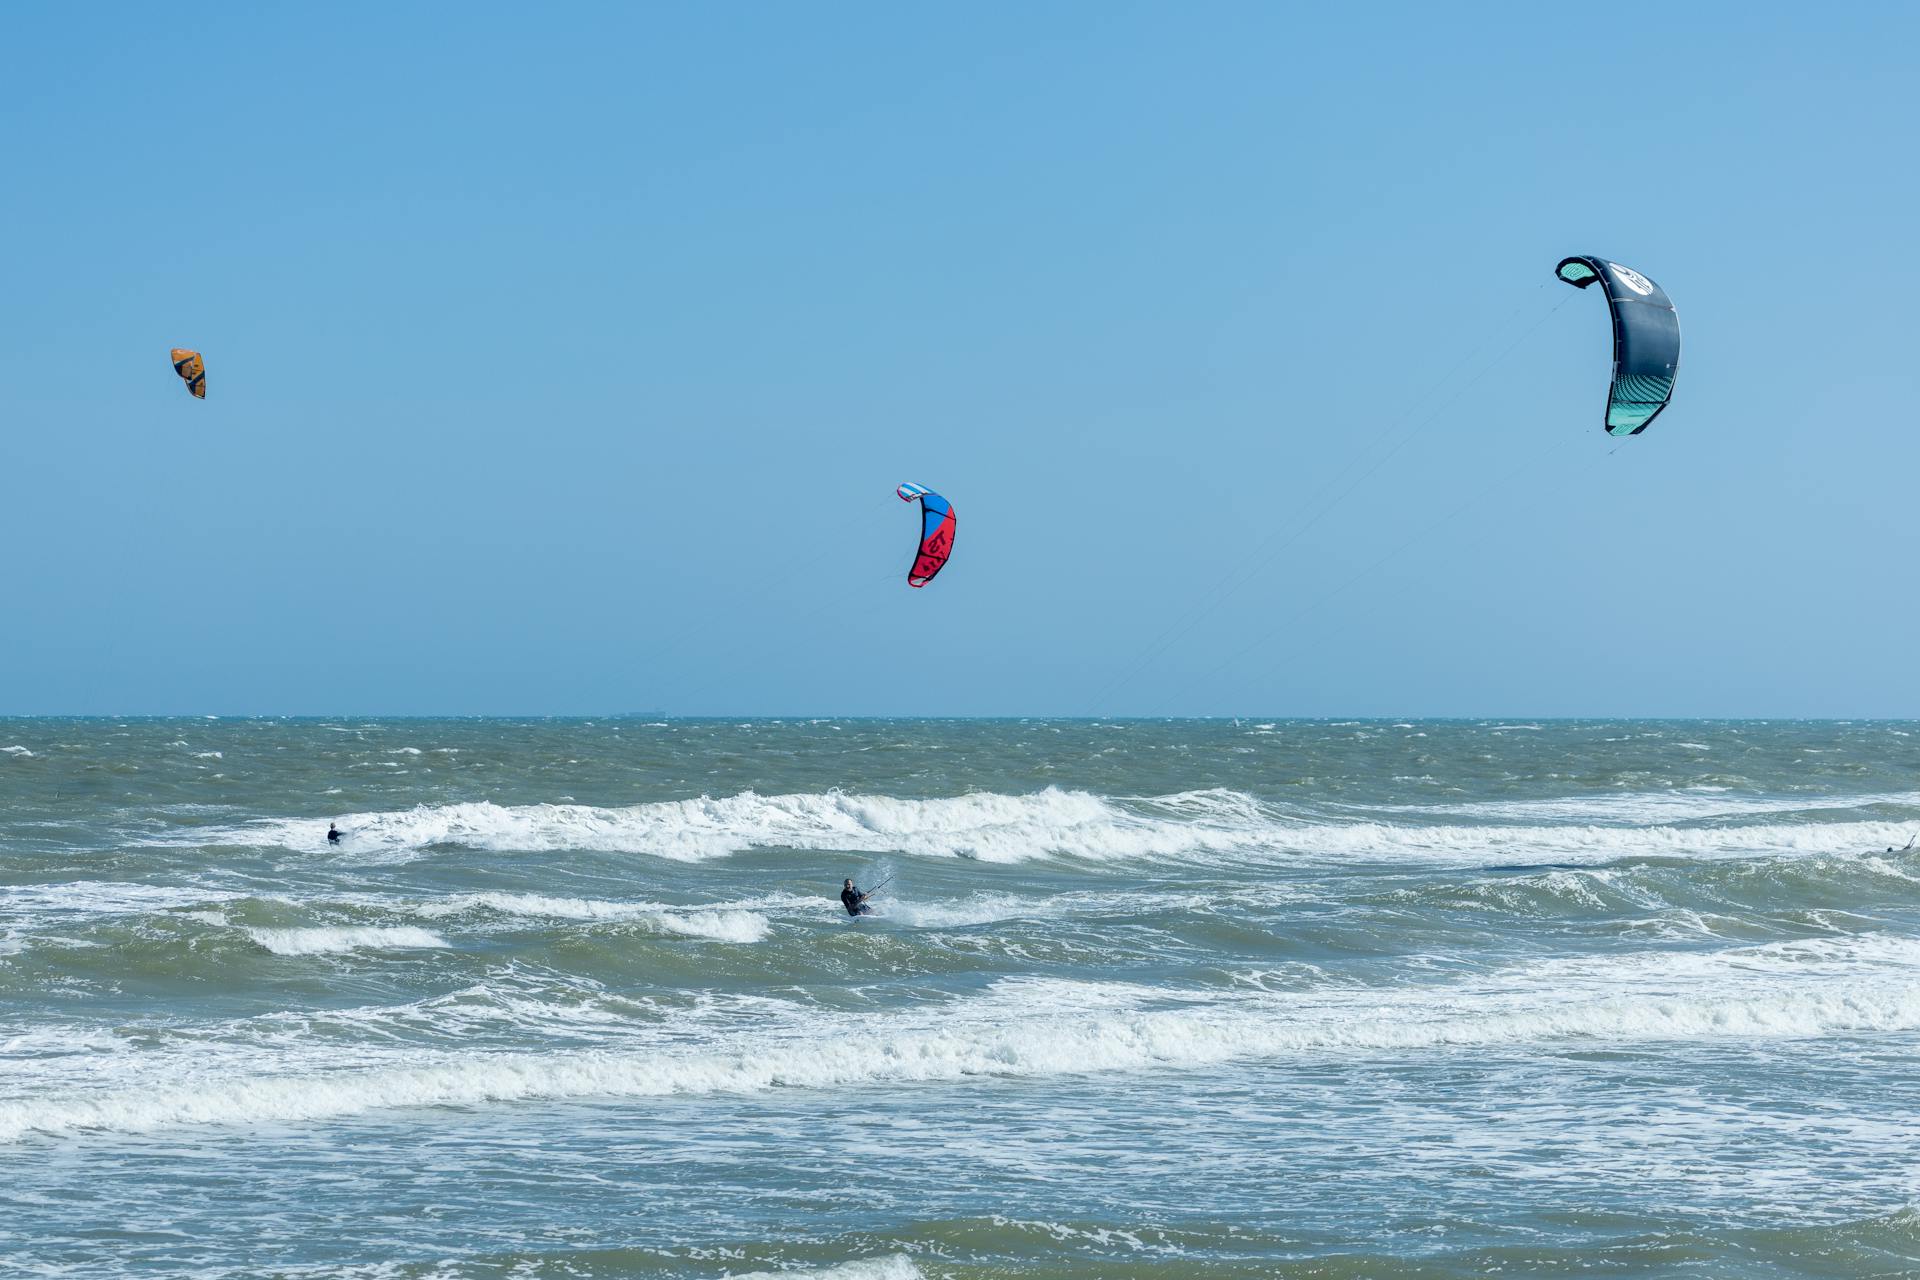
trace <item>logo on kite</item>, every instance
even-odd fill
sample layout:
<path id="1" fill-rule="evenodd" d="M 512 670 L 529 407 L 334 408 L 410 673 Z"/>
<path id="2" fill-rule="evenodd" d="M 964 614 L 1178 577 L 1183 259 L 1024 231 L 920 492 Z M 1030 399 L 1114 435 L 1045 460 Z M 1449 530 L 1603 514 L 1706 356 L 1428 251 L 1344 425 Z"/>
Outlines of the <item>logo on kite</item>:
<path id="1" fill-rule="evenodd" d="M 914 562 L 908 577 L 908 585 L 915 588 L 923 587 L 937 575 L 951 554 L 956 526 L 956 519 L 953 507 L 943 496 L 921 485 L 903 482 L 897 489 L 898 496 L 905 502 L 920 501 L 922 513 L 922 534 Z"/>
<path id="2" fill-rule="evenodd" d="M 187 388 L 195 398 L 204 399 L 206 394 L 206 374 L 203 360 L 199 352 L 176 348 L 171 350 L 171 358 L 175 372 L 186 382 Z"/>
<path id="3" fill-rule="evenodd" d="M 1650 296 L 1654 287 L 1651 282 L 1634 270 L 1615 263 L 1609 263 L 1609 268 L 1620 282 L 1641 296 Z"/>

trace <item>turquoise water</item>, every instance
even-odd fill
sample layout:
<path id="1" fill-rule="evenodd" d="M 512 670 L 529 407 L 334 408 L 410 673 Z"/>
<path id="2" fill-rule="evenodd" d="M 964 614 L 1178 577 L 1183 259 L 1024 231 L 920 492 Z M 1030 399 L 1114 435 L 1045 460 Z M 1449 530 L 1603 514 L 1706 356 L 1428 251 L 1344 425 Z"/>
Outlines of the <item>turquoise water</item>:
<path id="1" fill-rule="evenodd" d="M 0 1270 L 40 1275 L 547 1277 L 806 1275 L 833 1277 L 1463 1276 L 1506 1273 L 1869 1276 L 1920 1272 L 1920 851 L 1920 725 L 1879 723 L 13 720 L 0 724 Z M 873 917 L 848 921 L 834 897 L 841 878 L 892 879 Z"/>

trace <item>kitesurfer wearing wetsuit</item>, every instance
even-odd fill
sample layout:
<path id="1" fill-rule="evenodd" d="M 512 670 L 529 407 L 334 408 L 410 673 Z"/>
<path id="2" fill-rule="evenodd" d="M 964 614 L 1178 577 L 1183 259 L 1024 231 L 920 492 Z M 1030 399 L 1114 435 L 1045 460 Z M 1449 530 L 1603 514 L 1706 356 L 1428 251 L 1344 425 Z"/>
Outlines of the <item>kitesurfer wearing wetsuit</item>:
<path id="1" fill-rule="evenodd" d="M 870 913 L 871 909 L 864 904 L 869 895 L 859 891 L 851 878 L 844 880 L 840 898 L 849 916 L 857 916 Z"/>
<path id="2" fill-rule="evenodd" d="M 327 840 L 329 844 L 336 845 L 340 842 L 343 833 L 340 832 L 335 824 L 330 822 L 327 834 Z"/>

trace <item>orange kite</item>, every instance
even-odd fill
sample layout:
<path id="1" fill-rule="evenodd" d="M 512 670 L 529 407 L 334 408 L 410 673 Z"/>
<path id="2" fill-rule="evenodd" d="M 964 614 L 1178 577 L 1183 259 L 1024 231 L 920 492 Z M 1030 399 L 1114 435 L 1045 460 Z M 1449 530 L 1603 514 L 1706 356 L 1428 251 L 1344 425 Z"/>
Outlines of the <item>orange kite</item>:
<path id="1" fill-rule="evenodd" d="M 204 399 L 206 394 L 206 374 L 203 360 L 199 352 L 176 348 L 171 350 L 171 357 L 175 371 L 187 384 L 188 389 L 194 397 Z"/>

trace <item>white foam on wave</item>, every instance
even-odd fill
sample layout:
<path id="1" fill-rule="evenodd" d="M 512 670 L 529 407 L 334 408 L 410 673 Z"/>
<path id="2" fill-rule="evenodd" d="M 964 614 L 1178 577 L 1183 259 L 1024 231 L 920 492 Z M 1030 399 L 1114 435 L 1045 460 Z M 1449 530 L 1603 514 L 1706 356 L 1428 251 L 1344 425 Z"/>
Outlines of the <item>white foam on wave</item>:
<path id="1" fill-rule="evenodd" d="M 863 1259 L 841 1264 L 801 1270 L 759 1271 L 747 1273 L 729 1273 L 727 1280 L 924 1280 L 924 1275 L 906 1255 L 892 1255 L 884 1258 Z"/>
<path id="2" fill-rule="evenodd" d="M 1061 913 L 1066 904 L 1061 896 L 1038 898 L 1001 893 L 974 895 L 965 899 L 941 902 L 923 902 L 901 899 L 877 901 L 874 907 L 876 917 L 916 927 L 935 928 L 960 928 Z"/>
<path id="3" fill-rule="evenodd" d="M 348 839 L 340 852 L 377 859 L 411 855 L 437 844 L 514 852 L 578 850 L 641 854 L 693 862 L 757 848 L 909 853 L 1011 863 L 1043 855 L 1100 859 L 1175 857 L 1247 848 L 1271 837 L 1278 820 L 1251 797 L 1228 791 L 1194 792 L 1143 800 L 1113 800 L 1090 794 L 1050 789 L 1028 795 L 980 794 L 917 800 L 831 792 L 768 796 L 753 793 L 610 808 L 570 804 L 502 806 L 484 802 L 422 807 L 400 812 L 350 815 L 339 822 Z M 325 832 L 312 822 L 274 821 L 226 832 L 198 834 L 195 843 L 269 843 L 318 852 Z"/>
<path id="4" fill-rule="evenodd" d="M 425 904 L 416 909 L 425 916 L 441 918 L 481 910 L 522 917 L 590 922 L 613 921 L 642 921 L 652 923 L 664 932 L 738 943 L 758 942 L 770 934 L 770 922 L 758 912 L 735 906 L 704 908 L 676 907 L 661 903 L 561 897 L 521 893 L 491 892 L 459 895 L 442 902 Z"/>
<path id="5" fill-rule="evenodd" d="M 419 904 L 415 909 L 419 914 L 431 917 L 455 916 L 479 910 L 514 916 L 582 921 L 625 920 L 667 909 L 662 904 L 565 897 L 530 893 L 484 892 L 455 895 L 445 899 Z"/>
<path id="6" fill-rule="evenodd" d="M 1736 796 L 1714 786 L 1671 791 L 1587 795 L 1528 800 L 1485 801 L 1396 807 L 1396 812 L 1485 818 L 1500 821 L 1590 823 L 1639 825 L 1788 813 L 1846 812 L 1874 806 L 1920 807 L 1920 792 L 1817 796 Z"/>
<path id="7" fill-rule="evenodd" d="M 245 894 L 214 889 L 118 882 L 78 881 L 57 883 L 16 885 L 0 888 L 0 914 L 69 913 L 109 915 L 136 914 L 179 908 L 203 907 L 242 898 Z"/>
<path id="8" fill-rule="evenodd" d="M 403 1065 L 420 1061 L 422 1052 L 438 1044 L 480 1051 L 536 1044 L 551 1046 L 609 1044 L 656 1027 L 661 1021 L 648 997 L 628 998 L 589 986 L 557 985 L 528 975 L 496 972 L 485 980 L 405 1003 L 322 1010 L 281 1010 L 217 1024 L 217 1035 L 204 1026 L 178 1029 L 190 1039 L 194 1070 L 203 1074 L 247 1075 L 265 1066 L 282 1075 L 327 1072 L 348 1063 L 358 1066 Z"/>
<path id="9" fill-rule="evenodd" d="M 1466 867 L 1532 862 L 1589 864 L 1648 857 L 1707 860 L 1752 857 L 1758 855 L 1793 856 L 1859 854 L 1905 843 L 1911 824 L 1878 822 L 1698 827 L 1582 825 L 1478 826 L 1406 826 L 1370 823 L 1316 828 L 1300 850 L 1310 855 L 1360 861 L 1377 860 Z"/>
<path id="10" fill-rule="evenodd" d="M 261 928 L 251 927 L 244 930 L 256 943 L 279 956 L 303 956 L 357 951 L 443 948 L 450 945 L 445 938 L 429 930 L 410 926 L 375 927 L 371 926 L 320 926 L 316 927 Z"/>
<path id="11" fill-rule="evenodd" d="M 1041 895 L 978 891 L 965 897 L 924 901 L 905 896 L 885 895 L 874 903 L 874 918 L 915 928 L 946 929 L 1024 922 L 1071 920 L 1103 916 L 1137 916 L 1191 908 L 1198 899 L 1159 892 L 1089 890 Z M 1261 887 L 1242 896 L 1270 905 L 1276 896 L 1288 902 L 1299 901 L 1298 890 Z"/>
<path id="12" fill-rule="evenodd" d="M 733 910 L 666 911 L 651 918 L 669 933 L 743 944 L 761 941 L 769 935 L 771 926 L 764 917 L 752 912 Z"/>
<path id="13" fill-rule="evenodd" d="M 0 748 L 0 754 L 16 757 L 31 757 L 35 754 L 25 746 L 16 744 Z"/>
<path id="14" fill-rule="evenodd" d="M 697 861 L 763 848 L 968 858 L 1004 864 L 1049 857 L 1104 861 L 1230 863 L 1273 857 L 1472 866 L 1527 861 L 1599 862 L 1639 856 L 1714 858 L 1769 854 L 1856 853 L 1907 842 L 1911 825 L 1892 822 L 1690 823 L 1696 818 L 1738 816 L 1739 801 L 1710 795 L 1690 798 L 1677 811 L 1661 799 L 1636 794 L 1609 808 L 1605 798 L 1506 803 L 1502 806 L 1397 810 L 1404 814 L 1508 819 L 1455 824 L 1309 817 L 1224 788 L 1133 799 L 1051 789 L 1025 795 L 978 793 L 949 798 L 911 799 L 832 792 L 764 797 L 754 793 L 611 808 L 571 804 L 502 806 L 480 801 L 342 818 L 347 843 L 332 850 L 315 822 L 278 820 L 180 838 L 198 844 L 276 844 L 333 858 L 406 862 L 441 846 L 507 853 L 586 851 Z M 1920 792 L 1886 796 L 1754 802 L 1753 813 L 1920 802 Z"/>
<path id="15" fill-rule="evenodd" d="M 76 1085 L 74 1072 L 24 1085 L 0 1106 L 0 1142 L 40 1133 L 146 1130 L 200 1123 L 308 1122 L 390 1108 L 477 1105 L 541 1099 L 754 1093 L 779 1089 L 843 1089 L 984 1077 L 1035 1078 L 1119 1071 L 1202 1069 L 1228 1063 L 1303 1056 L 1512 1051 L 1920 1032 L 1920 940 L 1870 935 L 1695 952 L 1658 951 L 1530 962 L 1449 982 L 1360 989 L 1343 986 L 1291 992 L 1168 988 L 1050 979 L 1006 979 L 981 993 L 913 1009 L 839 1014 L 826 1030 L 812 1005 L 763 997 L 686 1010 L 662 1020 L 612 1018 L 595 1047 L 546 1051 L 408 1048 L 384 1034 L 376 1044 L 340 1043 L 340 1017 L 307 1031 L 307 1019 L 280 1032 L 307 1037 L 285 1059 L 209 1050 L 206 1037 L 169 1053 L 114 1056 Z"/>

